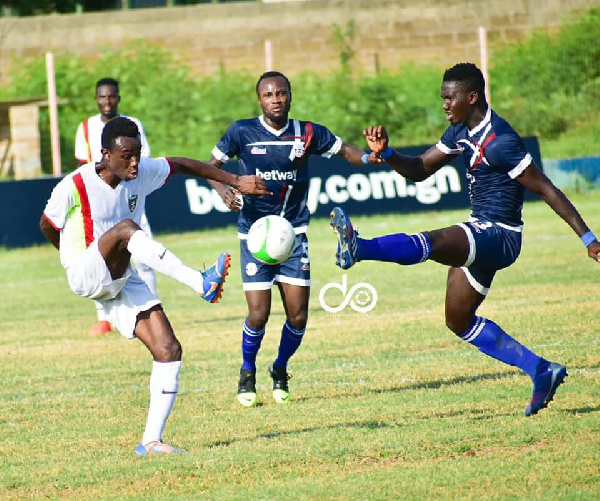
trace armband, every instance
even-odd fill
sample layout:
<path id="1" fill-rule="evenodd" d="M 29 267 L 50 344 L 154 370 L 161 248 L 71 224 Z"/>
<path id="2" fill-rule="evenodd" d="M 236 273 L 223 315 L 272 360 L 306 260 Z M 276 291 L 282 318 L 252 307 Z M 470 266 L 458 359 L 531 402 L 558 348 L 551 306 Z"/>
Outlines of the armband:
<path id="1" fill-rule="evenodd" d="M 586 248 L 592 243 L 596 241 L 597 241 L 597 237 L 595 235 L 592 231 L 587 231 L 587 232 L 583 234 L 580 238 Z"/>
<path id="2" fill-rule="evenodd" d="M 367 164 L 369 163 L 368 160 L 369 155 L 370 154 L 366 153 L 362 155 L 361 160 L 363 164 Z"/>
<path id="3" fill-rule="evenodd" d="M 389 158 L 392 154 L 394 150 L 389 146 L 384 151 L 379 153 L 379 156 L 384 159 L 385 159 Z"/>

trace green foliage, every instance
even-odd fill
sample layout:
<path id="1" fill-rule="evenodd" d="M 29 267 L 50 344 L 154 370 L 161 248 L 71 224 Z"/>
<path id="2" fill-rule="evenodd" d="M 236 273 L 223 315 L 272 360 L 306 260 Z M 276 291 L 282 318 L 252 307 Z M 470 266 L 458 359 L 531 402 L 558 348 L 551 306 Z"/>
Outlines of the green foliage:
<path id="1" fill-rule="evenodd" d="M 600 9 L 591 9 L 581 20 L 565 24 L 556 35 L 538 31 L 525 43 L 508 45 L 493 53 L 494 67 L 491 71 L 492 95 L 495 109 L 508 118 L 517 129 L 528 135 L 539 135 L 545 138 L 554 138 L 566 131 L 578 122 L 584 122 L 597 117 L 599 112 L 600 46 L 597 39 L 600 28 Z"/>
<path id="2" fill-rule="evenodd" d="M 294 115 L 302 119 L 309 119 L 327 126 L 347 142 L 362 146 L 365 143 L 361 133 L 363 128 L 369 125 L 384 124 L 390 133 L 393 144 L 420 144 L 430 142 L 440 134 L 446 126 L 443 113 L 440 112 L 439 90 L 440 70 L 436 67 L 408 64 L 400 67 L 395 73 L 383 72 L 379 76 L 366 75 L 354 76 L 341 70 L 322 77 L 307 73 L 297 76 L 294 80 L 294 100 L 293 109 Z M 422 88 L 425 92 L 414 92 Z"/>
<path id="3" fill-rule="evenodd" d="M 56 83 L 59 96 L 69 101 L 59 107 L 59 114 L 63 169 L 69 172 L 74 166 L 74 134 L 79 121 L 98 112 L 93 98 L 96 79 L 110 75 L 120 80 L 122 100 L 119 111 L 139 118 L 144 123 L 153 155 L 183 155 L 207 160 L 213 147 L 231 122 L 260 114 L 254 88 L 257 76 L 242 72 L 219 72 L 211 76 L 197 77 L 178 58 L 177 54 L 144 41 L 138 41 L 121 50 L 104 50 L 97 61 L 88 61 L 68 54 L 56 57 Z M 594 8 L 580 20 L 565 24 L 557 34 L 535 33 L 527 42 L 497 47 L 492 56 L 491 85 L 493 107 L 523 135 L 539 135 L 543 153 L 556 157 L 599 154 L 597 134 L 600 109 L 600 45 L 596 41 L 600 29 L 600 10 Z M 434 144 L 447 125 L 441 107 L 439 92 L 442 68 L 412 62 L 376 75 L 358 74 L 351 70 L 354 47 L 355 26 L 350 22 L 344 27 L 334 26 L 334 34 L 339 46 L 341 68 L 326 75 L 305 72 L 292 77 L 294 96 L 292 116 L 324 124 L 347 142 L 364 146 L 361 130 L 368 125 L 383 124 L 388 128 L 393 145 Z M 44 96 L 46 92 L 45 60 L 41 57 L 14 63 L 11 85 L 0 90 L 0 98 Z M 44 171 L 50 172 L 48 120 L 45 111 L 41 117 Z"/>

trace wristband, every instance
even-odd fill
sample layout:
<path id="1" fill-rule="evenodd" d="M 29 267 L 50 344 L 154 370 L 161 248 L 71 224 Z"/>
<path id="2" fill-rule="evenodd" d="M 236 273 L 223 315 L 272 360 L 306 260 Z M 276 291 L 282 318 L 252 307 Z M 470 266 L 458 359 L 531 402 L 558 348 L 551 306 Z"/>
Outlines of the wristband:
<path id="1" fill-rule="evenodd" d="M 597 239 L 597 238 L 592 231 L 587 231 L 587 232 L 583 234 L 580 238 L 584 245 L 587 247 L 592 243 L 598 240 Z"/>
<path id="2" fill-rule="evenodd" d="M 362 155 L 361 160 L 363 164 L 367 164 L 369 163 L 368 160 L 369 155 L 370 154 L 366 153 Z"/>
<path id="3" fill-rule="evenodd" d="M 384 159 L 385 159 L 389 158 L 392 154 L 394 150 L 389 146 L 384 151 L 379 153 L 379 156 Z"/>

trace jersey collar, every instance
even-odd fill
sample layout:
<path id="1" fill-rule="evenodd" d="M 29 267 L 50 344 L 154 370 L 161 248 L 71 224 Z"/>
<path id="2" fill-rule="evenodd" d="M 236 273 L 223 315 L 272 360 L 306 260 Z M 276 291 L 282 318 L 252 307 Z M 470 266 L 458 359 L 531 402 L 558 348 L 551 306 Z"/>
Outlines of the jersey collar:
<path id="1" fill-rule="evenodd" d="M 472 137 L 482 130 L 490 121 L 491 119 L 491 107 L 488 106 L 485 116 L 481 122 L 475 127 L 472 129 L 468 130 L 468 133 L 469 137 Z"/>
<path id="2" fill-rule="evenodd" d="M 264 119 L 264 115 L 260 115 L 258 118 L 263 127 L 276 136 L 281 136 L 288 127 L 289 125 L 289 118 L 286 123 L 286 124 L 282 129 L 278 130 L 273 128 L 266 123 Z"/>

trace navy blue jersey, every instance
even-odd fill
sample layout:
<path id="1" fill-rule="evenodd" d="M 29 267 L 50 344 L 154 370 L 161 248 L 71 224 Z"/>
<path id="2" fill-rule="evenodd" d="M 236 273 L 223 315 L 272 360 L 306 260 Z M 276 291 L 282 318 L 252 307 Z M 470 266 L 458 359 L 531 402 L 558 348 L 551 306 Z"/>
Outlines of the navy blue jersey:
<path id="1" fill-rule="evenodd" d="M 488 108 L 485 118 L 478 126 L 470 131 L 464 124 L 452 125 L 446 129 L 436 147 L 446 154 L 462 154 L 466 165 L 472 218 L 485 220 L 515 227 L 522 227 L 522 211 L 524 188 L 516 179 L 533 161 L 518 133 L 511 127 L 509 123 Z"/>
<path id="2" fill-rule="evenodd" d="M 264 122 L 264 117 L 260 117 L 236 121 L 230 126 L 211 153 L 215 158 L 224 163 L 235 156 L 239 161 L 239 175 L 257 175 L 264 179 L 267 190 L 273 192 L 273 196 L 252 197 L 244 196 L 244 203 L 238 218 L 238 233 L 242 236 L 246 234 L 254 221 L 266 215 L 276 214 L 287 218 L 294 227 L 297 234 L 307 231 L 310 215 L 307 205 L 309 178 L 307 161 L 309 155 L 320 155 L 328 158 L 338 153 L 342 145 L 342 140 L 322 125 L 296 120 L 289 120 L 286 126 L 280 130 L 273 129 Z"/>

